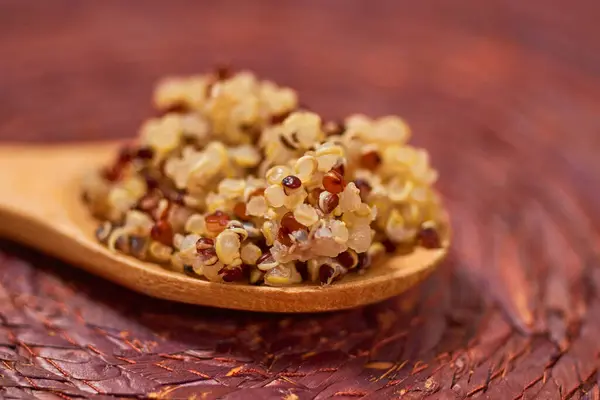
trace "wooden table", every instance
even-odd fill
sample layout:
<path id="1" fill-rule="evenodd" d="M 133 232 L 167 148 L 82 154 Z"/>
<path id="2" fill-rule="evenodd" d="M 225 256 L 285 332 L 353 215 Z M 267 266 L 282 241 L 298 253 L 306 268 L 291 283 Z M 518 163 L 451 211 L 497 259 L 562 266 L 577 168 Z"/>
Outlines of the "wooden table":
<path id="1" fill-rule="evenodd" d="M 455 238 L 452 255 L 432 278 L 408 294 L 384 303 L 346 312 L 294 316 L 241 313 L 169 303 L 138 295 L 15 244 L 2 242 L 0 259 L 0 393 L 6 398 L 65 398 L 113 396 L 190 399 L 288 399 L 484 398 L 599 399 L 598 374 L 600 343 L 600 270 L 598 266 L 600 202 L 600 5 L 598 1 L 501 0 L 438 1 L 151 1 L 139 2 L 54 0 L 50 1 L 0 0 L 0 140 L 39 142 L 131 137 L 150 111 L 149 98 L 154 81 L 165 74 L 202 72 L 222 61 L 296 87 L 307 105 L 332 118 L 358 111 L 374 115 L 393 113 L 405 116 L 414 129 L 414 142 L 430 149 L 454 223 Z"/>

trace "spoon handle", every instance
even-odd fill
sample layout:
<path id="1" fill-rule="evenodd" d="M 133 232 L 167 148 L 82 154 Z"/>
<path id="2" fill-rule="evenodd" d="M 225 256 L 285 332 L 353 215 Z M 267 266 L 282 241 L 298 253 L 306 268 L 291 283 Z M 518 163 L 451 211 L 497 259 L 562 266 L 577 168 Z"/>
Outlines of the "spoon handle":
<path id="1" fill-rule="evenodd" d="M 0 185 L 3 189 L 0 198 L 0 210 L 4 211 L 36 213 L 43 212 L 40 208 L 45 202 L 40 199 L 47 199 L 48 189 L 52 187 L 51 183 L 56 177 L 56 167 L 50 157 L 54 151 L 37 146 L 17 145 L 1 145 L 0 150 Z"/>
<path id="2" fill-rule="evenodd" d="M 13 238 L 30 221 L 61 226 L 71 221 L 67 216 L 72 199 L 79 199 L 78 186 L 74 183 L 88 168 L 98 168 L 99 164 L 110 157 L 110 152 L 115 150 L 114 144 L 82 144 L 41 146 L 37 145 L 0 145 L 0 187 L 2 188 L 0 198 L 0 231 Z"/>

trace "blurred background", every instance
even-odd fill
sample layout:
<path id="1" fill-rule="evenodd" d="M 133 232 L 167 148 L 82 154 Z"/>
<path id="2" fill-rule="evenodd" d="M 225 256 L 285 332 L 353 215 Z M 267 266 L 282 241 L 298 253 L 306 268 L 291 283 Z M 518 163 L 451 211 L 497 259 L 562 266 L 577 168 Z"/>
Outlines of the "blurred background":
<path id="1" fill-rule="evenodd" d="M 566 136 L 563 151 L 576 146 L 581 168 L 600 145 L 600 135 L 585 134 L 598 131 L 597 106 L 600 93 L 597 19 L 600 9 L 598 1 L 516 1 L 502 0 L 449 2 L 445 1 L 284 1 L 145 1 L 143 5 L 116 1 L 86 2 L 63 0 L 44 2 L 0 0 L 0 138 L 26 140 L 102 139 L 136 135 L 138 124 L 151 113 L 150 95 L 154 82 L 164 75 L 203 72 L 222 62 L 240 69 L 252 69 L 262 76 L 297 88 L 305 104 L 329 117 L 340 117 L 356 111 L 374 115 L 393 113 L 405 117 L 415 130 L 415 143 L 427 146 L 434 142 L 446 142 L 446 146 L 432 146 L 431 152 L 465 146 L 488 151 L 492 160 L 497 145 L 519 158 L 519 163 L 535 163 L 530 154 L 541 135 L 550 139 Z M 452 158 L 452 164 L 468 161 L 468 157 Z M 494 179 L 504 179 L 500 171 Z"/>
<path id="2" fill-rule="evenodd" d="M 140 122 L 151 113 L 150 96 L 153 85 L 163 75 L 205 72 L 222 62 L 296 88 L 304 104 L 332 119 L 358 111 L 376 116 L 392 113 L 404 117 L 413 128 L 415 144 L 427 147 L 441 175 L 440 185 L 455 225 L 452 256 L 428 282 L 406 295 L 372 307 L 316 317 L 247 316 L 223 312 L 218 319 L 213 311 L 154 302 L 148 316 L 148 299 L 94 279 L 4 243 L 1 248 L 36 265 L 52 265 L 47 269 L 22 269 L 2 264 L 2 285 L 11 295 L 24 289 L 10 282 L 49 280 L 53 286 L 31 284 L 31 294 L 44 304 L 59 287 L 75 285 L 86 296 L 74 301 L 85 318 L 108 317 L 95 325 L 125 326 L 134 336 L 167 331 L 160 351 L 182 350 L 192 342 L 168 342 L 196 323 L 212 333 L 199 340 L 211 357 L 223 352 L 245 354 L 231 365 L 263 370 L 249 380 L 217 379 L 227 389 L 278 378 L 280 370 L 306 374 L 286 378 L 313 394 L 386 399 L 420 387 L 418 395 L 448 398 L 485 395 L 489 398 L 600 398 L 597 382 L 600 322 L 598 251 L 600 219 L 600 117 L 600 2 L 596 0 L 560 1 L 556 0 L 302 1 L 150 1 L 0 0 L 0 140 L 36 142 L 109 139 L 135 136 Z M 307 368 L 304 358 L 294 356 L 264 372 L 263 355 L 299 354 L 310 350 L 323 357 Z M 131 386 L 128 395 L 147 394 L 145 386 Z M 381 362 L 371 369 L 361 367 L 366 361 Z M 311 375 L 318 368 L 334 368 L 328 372 Z M 115 298 L 127 299 L 127 310 Z M 247 344 L 258 331 L 260 340 Z M 413 369 L 399 367 L 405 359 Z"/>

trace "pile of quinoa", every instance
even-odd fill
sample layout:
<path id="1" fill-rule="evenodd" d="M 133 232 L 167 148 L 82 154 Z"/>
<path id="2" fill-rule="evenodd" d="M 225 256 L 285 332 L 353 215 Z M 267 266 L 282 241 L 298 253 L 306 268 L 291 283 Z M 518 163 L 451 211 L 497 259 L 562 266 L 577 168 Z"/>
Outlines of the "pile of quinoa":
<path id="1" fill-rule="evenodd" d="M 427 151 L 407 145 L 411 130 L 400 117 L 389 116 L 373 119 L 363 115 L 352 115 L 339 122 L 325 121 L 317 114 L 299 107 L 297 92 L 244 71 L 235 73 L 220 69 L 212 74 L 168 78 L 158 83 L 152 99 L 161 116 L 148 119 L 141 127 L 137 141 L 121 150 L 113 164 L 91 174 L 84 180 L 83 197 L 94 216 L 101 220 L 95 236 L 111 250 L 125 253 L 140 259 L 163 264 L 179 272 L 217 282 L 237 282 L 283 286 L 308 281 L 328 285 L 351 272 L 364 273 L 387 253 L 410 253 L 418 247 L 439 248 L 447 228 L 440 199 L 432 187 L 439 174 L 431 167 Z"/>

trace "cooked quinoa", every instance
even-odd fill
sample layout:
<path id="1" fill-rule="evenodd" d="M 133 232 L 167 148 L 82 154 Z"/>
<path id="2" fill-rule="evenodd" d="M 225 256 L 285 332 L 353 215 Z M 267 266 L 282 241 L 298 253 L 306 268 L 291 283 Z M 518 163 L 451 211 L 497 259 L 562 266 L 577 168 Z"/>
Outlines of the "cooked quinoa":
<path id="1" fill-rule="evenodd" d="M 157 85 L 153 101 L 161 116 L 148 119 L 142 126 L 135 144 L 123 148 L 112 165 L 90 175 L 84 182 L 84 198 L 93 214 L 101 220 L 96 237 L 111 250 L 125 253 L 140 259 L 164 264 L 177 271 L 217 282 L 242 282 L 280 286 L 309 281 L 328 285 L 352 271 L 362 273 L 387 253 L 412 251 L 417 247 L 438 248 L 446 228 L 440 198 L 432 187 L 437 178 L 426 151 L 409 145 L 410 129 L 400 117 L 388 116 L 374 119 L 363 115 L 352 115 L 340 122 L 325 121 L 316 113 L 301 108 L 295 90 L 262 80 L 248 72 L 231 73 L 222 69 L 212 74 L 165 79 Z"/>

